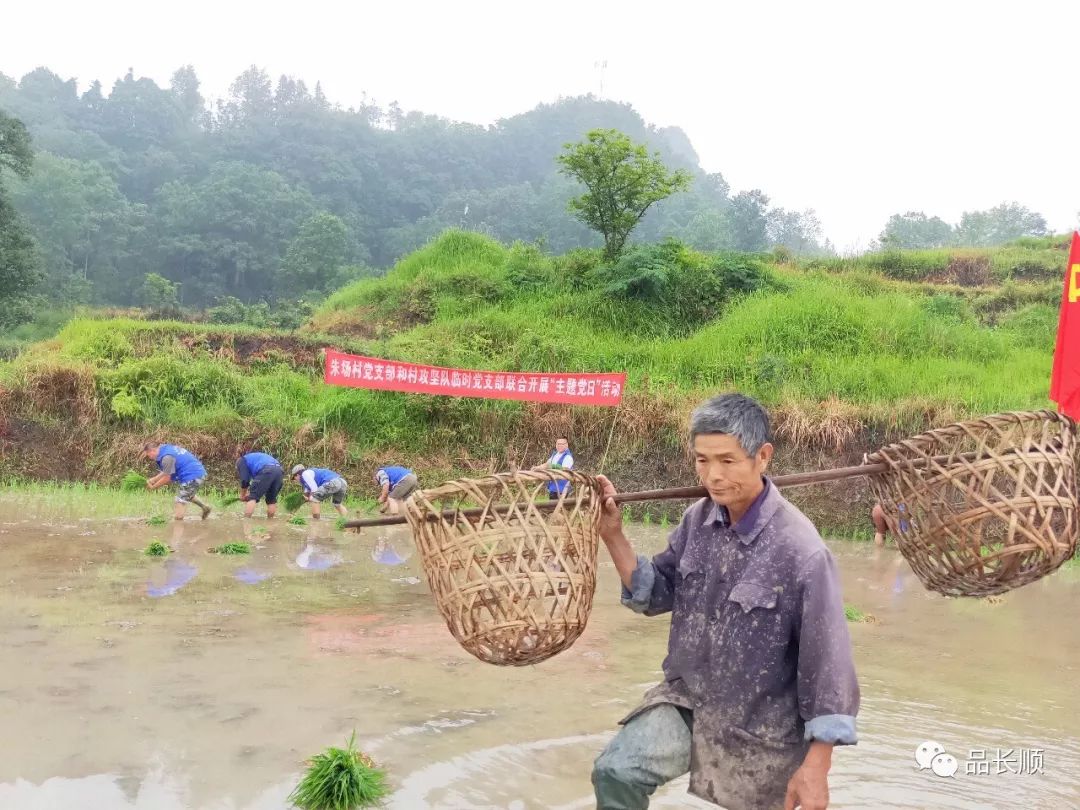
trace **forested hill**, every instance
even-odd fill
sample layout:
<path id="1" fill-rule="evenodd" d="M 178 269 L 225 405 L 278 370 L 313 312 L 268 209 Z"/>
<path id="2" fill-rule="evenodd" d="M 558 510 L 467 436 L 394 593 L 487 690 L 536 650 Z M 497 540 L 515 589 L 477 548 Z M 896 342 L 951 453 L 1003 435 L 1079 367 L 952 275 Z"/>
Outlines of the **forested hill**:
<path id="1" fill-rule="evenodd" d="M 377 272 L 450 225 L 485 232 L 502 240 L 540 241 L 553 251 L 598 244 L 597 236 L 567 214 L 566 201 L 580 189 L 559 173 L 554 159 L 566 142 L 580 140 L 590 128 L 615 128 L 659 152 L 666 165 L 692 172 L 692 188 L 654 207 L 634 236 L 642 242 L 672 236 L 701 249 L 732 248 L 753 251 L 781 243 L 801 252 L 817 248 L 818 228 L 813 215 L 768 208 L 768 199 L 759 191 L 733 195 L 721 174 L 705 174 L 683 130 L 649 126 L 630 105 L 588 97 L 565 99 L 483 127 L 370 103 L 344 110 L 327 99 L 319 87 L 283 76 L 276 81 L 254 66 L 236 79 L 226 100 L 210 106 L 202 96 L 196 72 L 189 66 L 177 70 L 167 88 L 130 72 L 108 89 L 96 81 L 86 86 L 41 67 L 17 80 L 0 74 L 0 111 L 21 120 L 30 131 L 35 158 L 29 178 L 9 183 L 16 210 L 27 220 L 37 241 L 46 274 L 45 293 L 57 303 L 137 304 L 145 275 L 153 272 L 179 283 L 183 305 L 206 306 L 226 295 L 251 300 L 295 299 L 337 289 L 348 280 Z"/>

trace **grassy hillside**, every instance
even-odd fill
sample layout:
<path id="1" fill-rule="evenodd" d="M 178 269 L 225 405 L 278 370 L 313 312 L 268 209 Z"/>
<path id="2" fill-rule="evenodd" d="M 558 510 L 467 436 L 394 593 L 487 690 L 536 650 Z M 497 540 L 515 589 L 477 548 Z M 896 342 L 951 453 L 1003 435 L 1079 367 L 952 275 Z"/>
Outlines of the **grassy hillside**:
<path id="1" fill-rule="evenodd" d="M 80 318 L 0 366 L 2 475 L 106 478 L 131 465 L 134 450 L 145 435 L 180 440 L 211 460 L 222 478 L 239 444 L 252 440 L 289 460 L 313 460 L 342 467 L 357 480 L 366 479 L 373 463 L 394 460 L 416 466 L 428 478 L 534 462 L 545 456 L 553 433 L 566 431 L 589 466 L 596 466 L 612 438 L 605 467 L 639 483 L 661 483 L 684 471 L 680 457 L 684 417 L 695 401 L 719 390 L 739 388 L 772 406 L 788 464 L 810 464 L 813 452 L 855 457 L 876 442 L 967 415 L 1045 406 L 1065 249 L 1061 240 L 1029 240 L 994 251 L 912 252 L 798 263 L 788 257 L 696 253 L 672 242 L 636 248 L 611 267 L 590 250 L 553 257 L 522 243 L 507 247 L 477 234 L 451 231 L 401 261 L 386 277 L 355 283 L 331 297 L 304 328 L 293 333 L 149 320 Z M 628 371 L 627 396 L 612 434 L 611 409 L 431 397 L 328 387 L 321 382 L 321 348 L 328 346 L 400 360 L 499 370 Z"/>

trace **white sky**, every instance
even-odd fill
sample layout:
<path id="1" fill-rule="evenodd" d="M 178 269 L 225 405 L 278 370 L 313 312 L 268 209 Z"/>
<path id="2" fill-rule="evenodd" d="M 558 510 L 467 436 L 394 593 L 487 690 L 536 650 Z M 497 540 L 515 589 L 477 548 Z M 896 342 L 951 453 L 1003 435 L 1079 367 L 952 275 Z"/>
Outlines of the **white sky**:
<path id="1" fill-rule="evenodd" d="M 194 63 L 206 96 L 222 97 L 233 78 L 250 64 L 322 84 L 329 98 L 347 107 L 363 98 L 484 124 L 563 96 L 600 91 L 599 60 L 607 60 L 603 96 L 632 103 L 649 123 L 683 127 L 709 171 L 721 171 L 735 190 L 759 187 L 779 206 L 816 209 L 827 233 L 841 250 L 865 247 L 892 213 L 921 209 L 955 223 L 961 213 L 1013 199 L 1042 213 L 1058 232 L 1076 227 L 1080 202 L 1080 1 L 863 0 L 859 2 L 637 2 L 597 0 L 419 2 L 396 0 L 381 3 L 314 0 L 287 2 L 99 0 L 80 4 L 43 0 L 6 7 L 0 32 L 0 72 L 16 77 L 41 64 L 84 85 L 99 77 L 107 88 L 130 67 L 164 85 L 179 64 Z"/>

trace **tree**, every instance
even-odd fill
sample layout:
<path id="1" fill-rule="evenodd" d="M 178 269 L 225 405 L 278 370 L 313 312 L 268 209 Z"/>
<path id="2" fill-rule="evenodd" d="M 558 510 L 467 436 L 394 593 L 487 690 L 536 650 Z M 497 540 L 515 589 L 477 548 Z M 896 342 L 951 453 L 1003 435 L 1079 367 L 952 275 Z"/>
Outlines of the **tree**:
<path id="1" fill-rule="evenodd" d="M 170 82 L 170 90 L 184 116 L 189 123 L 201 123 L 205 112 L 205 103 L 200 91 L 200 83 L 193 66 L 189 64 L 178 68 L 172 75 Z"/>
<path id="2" fill-rule="evenodd" d="M 981 247 L 998 245 L 1023 236 L 1041 236 L 1047 234 L 1047 224 L 1043 216 L 1015 202 L 1004 202 L 986 211 L 964 212 L 956 231 L 958 244 Z"/>
<path id="3" fill-rule="evenodd" d="M 279 174 L 242 162 L 224 162 L 213 165 L 208 177 L 197 183 L 169 182 L 160 189 L 153 210 L 153 227 L 160 234 L 156 245 L 160 264 L 171 278 L 195 280 L 196 284 L 185 287 L 186 304 L 208 303 L 223 295 L 233 295 L 247 302 L 271 296 L 284 252 L 302 222 L 311 216 L 316 207 L 309 193 L 291 185 Z"/>
<path id="4" fill-rule="evenodd" d="M 155 273 L 147 273 L 144 277 L 143 283 L 140 289 L 139 302 L 145 307 L 156 310 L 170 310 L 178 308 L 179 304 L 178 292 L 180 285 L 169 280 Z"/>
<path id="5" fill-rule="evenodd" d="M 937 216 L 929 217 L 923 212 L 910 211 L 903 214 L 895 214 L 891 216 L 879 237 L 879 241 L 884 248 L 920 249 L 942 247 L 952 243 L 954 236 L 953 227 Z"/>
<path id="6" fill-rule="evenodd" d="M 652 205 L 689 186 L 691 177 L 685 170 L 668 171 L 655 152 L 651 157 L 643 144 L 634 144 L 628 136 L 616 130 L 591 130 L 583 142 L 564 145 L 564 152 L 557 158 L 562 173 L 577 180 L 587 188 L 586 193 L 570 200 L 569 208 L 575 217 L 602 235 L 605 243 L 605 258 L 615 259 L 622 250 L 631 232 Z"/>
<path id="7" fill-rule="evenodd" d="M 344 265 L 348 246 L 348 236 L 345 224 L 338 216 L 325 212 L 319 212 L 303 222 L 288 248 L 279 275 L 279 289 L 287 295 L 299 296 L 305 292 L 325 290 L 328 284 L 335 276 L 339 268 Z"/>
<path id="8" fill-rule="evenodd" d="M 754 190 L 741 192 L 732 199 L 728 213 L 733 247 L 737 250 L 747 252 L 757 252 L 765 250 L 768 245 L 768 210 L 769 198 L 759 190 Z"/>
<path id="9" fill-rule="evenodd" d="M 266 71 L 253 64 L 236 78 L 230 87 L 229 117 L 236 123 L 255 121 L 269 118 L 273 110 L 273 93 L 271 80 Z"/>
<path id="10" fill-rule="evenodd" d="M 0 111 L 0 326 L 9 327 L 30 319 L 33 287 L 40 278 L 40 264 L 33 240 L 11 203 L 4 182 L 4 172 L 8 171 L 21 178 L 29 176 L 33 159 L 30 137 L 22 122 Z"/>
<path id="11" fill-rule="evenodd" d="M 73 160 L 44 153 L 38 156 L 33 174 L 14 188 L 13 200 L 31 226 L 41 248 L 51 297 L 74 303 L 88 303 L 85 299 L 94 282 L 99 288 L 122 296 L 135 279 L 118 278 L 125 260 L 134 219 L 133 208 L 121 193 L 114 179 L 97 162 Z"/>
<path id="12" fill-rule="evenodd" d="M 2 171 L 7 170 L 19 177 L 24 178 L 29 176 L 33 159 L 33 153 L 30 136 L 22 121 L 7 115 L 0 110 L 0 185 L 3 181 Z"/>
<path id="13" fill-rule="evenodd" d="M 821 253 L 823 249 L 820 243 L 822 228 L 814 210 L 810 209 L 803 211 L 788 211 L 782 208 L 774 208 L 766 216 L 769 242 L 774 246 L 779 245 L 787 248 L 796 254 Z"/>

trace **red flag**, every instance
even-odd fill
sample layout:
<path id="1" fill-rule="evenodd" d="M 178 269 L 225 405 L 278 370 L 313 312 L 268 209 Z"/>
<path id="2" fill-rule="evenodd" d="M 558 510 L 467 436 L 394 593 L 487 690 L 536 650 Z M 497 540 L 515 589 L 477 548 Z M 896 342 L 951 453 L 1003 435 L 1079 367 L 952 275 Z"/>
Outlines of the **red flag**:
<path id="1" fill-rule="evenodd" d="M 1050 398 L 1058 403 L 1059 412 L 1080 420 L 1080 233 L 1074 232 L 1071 244 L 1065 278 L 1051 381 Z"/>

